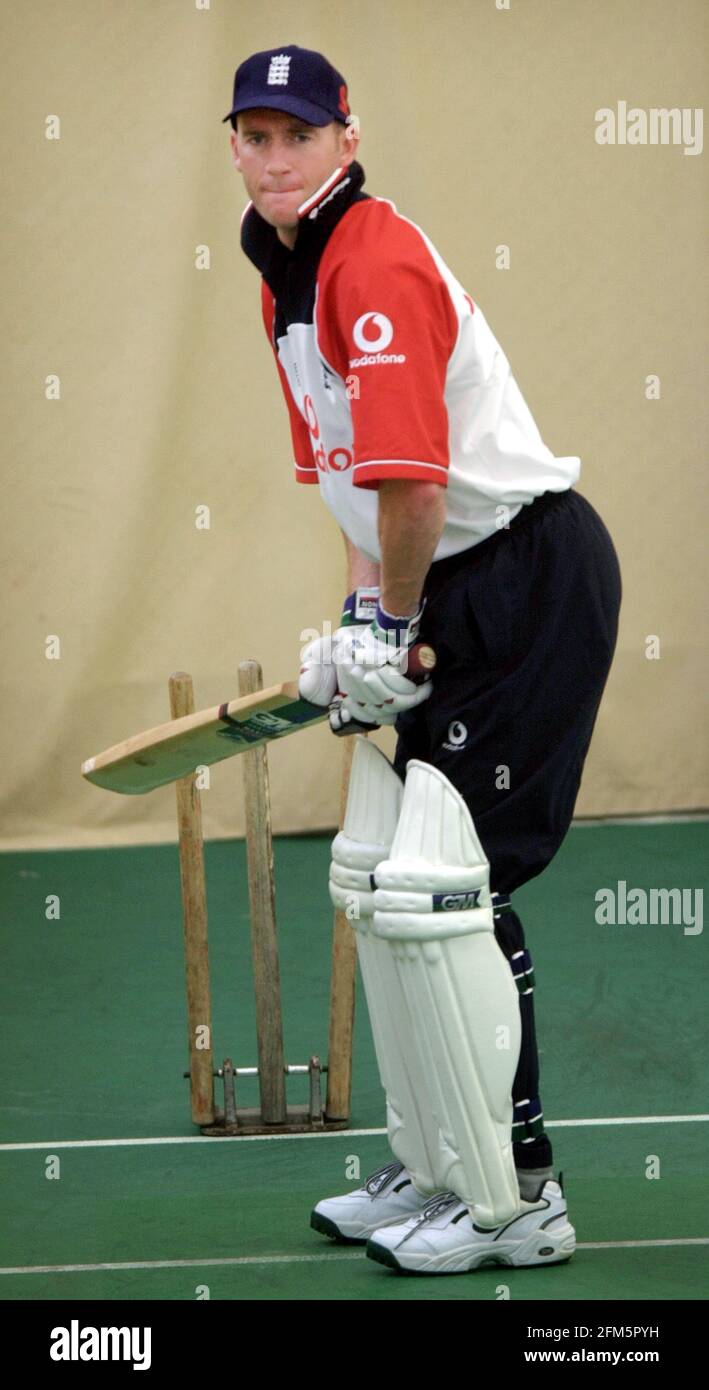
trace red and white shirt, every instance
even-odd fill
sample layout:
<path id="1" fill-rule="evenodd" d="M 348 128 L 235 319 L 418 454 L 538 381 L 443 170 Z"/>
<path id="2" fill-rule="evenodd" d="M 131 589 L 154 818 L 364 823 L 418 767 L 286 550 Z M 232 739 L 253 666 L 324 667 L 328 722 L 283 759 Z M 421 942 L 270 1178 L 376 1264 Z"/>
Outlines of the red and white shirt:
<path id="1" fill-rule="evenodd" d="M 504 355 L 477 303 L 467 294 L 421 229 L 398 213 L 391 201 L 361 193 L 365 171 L 356 163 L 336 172 L 300 211 L 301 219 L 294 251 L 287 249 L 250 203 L 242 220 L 242 247 L 262 272 L 262 316 L 273 349 L 290 420 L 297 482 L 318 484 L 323 500 L 355 547 L 376 561 L 381 559 L 377 533 L 377 487 L 382 478 L 403 478 L 437 483 L 446 489 L 446 523 L 433 559 L 441 559 L 469 548 L 497 530 L 540 493 L 565 491 L 580 478 L 579 457 L 555 458 L 543 440 Z"/>

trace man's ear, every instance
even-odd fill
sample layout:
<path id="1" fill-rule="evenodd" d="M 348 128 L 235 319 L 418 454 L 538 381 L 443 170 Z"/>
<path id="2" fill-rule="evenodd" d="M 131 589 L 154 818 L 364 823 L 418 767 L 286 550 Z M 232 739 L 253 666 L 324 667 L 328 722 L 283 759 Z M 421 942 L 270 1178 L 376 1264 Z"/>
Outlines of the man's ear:
<path id="1" fill-rule="evenodd" d="M 343 143 L 343 163 L 345 167 L 355 159 L 358 151 L 360 135 L 359 119 L 355 116 L 350 118 L 350 120 L 345 128 Z"/>
<path id="2" fill-rule="evenodd" d="M 232 151 L 234 165 L 237 170 L 241 171 L 241 161 L 238 152 L 238 140 L 236 131 L 232 130 L 230 140 Z"/>

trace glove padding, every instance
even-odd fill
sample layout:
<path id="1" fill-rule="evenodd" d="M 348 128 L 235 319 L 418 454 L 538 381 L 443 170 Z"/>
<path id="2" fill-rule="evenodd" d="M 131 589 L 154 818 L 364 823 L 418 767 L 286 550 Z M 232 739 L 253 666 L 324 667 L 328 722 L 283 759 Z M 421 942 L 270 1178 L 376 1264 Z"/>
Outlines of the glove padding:
<path id="1" fill-rule="evenodd" d="M 406 658 L 411 641 L 397 642 L 401 630 L 385 633 L 376 622 L 364 630 L 340 629 L 333 653 L 337 674 L 337 690 L 345 696 L 341 711 L 359 719 L 363 717 L 360 711 L 364 709 L 381 723 L 393 723 L 399 714 L 417 706 L 428 698 L 433 688 L 430 679 L 418 685 L 405 675 Z M 414 637 L 418 630 L 418 622 L 410 626 Z"/>
<path id="2" fill-rule="evenodd" d="M 302 651 L 298 685 L 300 697 L 318 705 L 326 707 L 331 704 L 337 693 L 337 673 L 333 658 L 336 640 L 342 629 L 338 629 L 332 636 L 320 637 L 310 642 Z"/>
<path id="3" fill-rule="evenodd" d="M 315 704 L 330 707 L 330 725 L 332 732 L 340 736 L 375 729 L 382 723 L 395 723 L 396 714 L 387 715 L 383 709 L 377 709 L 371 705 L 344 705 L 345 697 L 337 688 L 337 671 L 332 658 L 333 645 L 338 633 L 331 638 L 317 638 L 302 650 L 299 683 L 299 696 Z"/>
<path id="4" fill-rule="evenodd" d="M 320 706 L 330 706 L 338 693 L 335 651 L 339 639 L 343 635 L 363 632 L 376 614 L 380 589 L 376 586 L 359 586 L 344 601 L 341 625 L 333 634 L 317 638 L 309 643 L 302 651 L 299 675 L 299 693 L 302 698 Z"/>
<path id="5" fill-rule="evenodd" d="M 372 731 L 383 725 L 395 724 L 398 714 L 390 714 L 382 707 L 357 704 L 351 705 L 348 698 L 338 693 L 330 706 L 329 719 L 331 731 L 340 736 L 362 732 Z"/>
<path id="6" fill-rule="evenodd" d="M 378 590 L 358 589 L 346 600 L 342 626 L 331 636 L 317 638 L 302 649 L 298 691 L 303 699 L 330 709 L 330 728 L 339 735 L 395 724 L 399 714 L 422 703 L 431 694 L 431 680 L 416 684 L 405 675 L 407 654 L 417 637 L 423 608 L 410 618 L 394 618 L 378 604 Z M 369 626 L 360 620 L 373 614 Z"/>

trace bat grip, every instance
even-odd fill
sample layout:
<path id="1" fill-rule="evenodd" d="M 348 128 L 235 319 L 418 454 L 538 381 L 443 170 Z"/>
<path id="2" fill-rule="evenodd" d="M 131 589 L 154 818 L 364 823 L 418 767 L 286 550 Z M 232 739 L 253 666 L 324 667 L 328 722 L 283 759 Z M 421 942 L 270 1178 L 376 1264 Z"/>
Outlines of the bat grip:
<path id="1" fill-rule="evenodd" d="M 413 645 L 408 651 L 406 669 L 404 674 L 416 684 L 421 684 L 431 677 L 432 673 L 435 669 L 437 659 L 434 649 L 427 643 L 420 642 Z"/>

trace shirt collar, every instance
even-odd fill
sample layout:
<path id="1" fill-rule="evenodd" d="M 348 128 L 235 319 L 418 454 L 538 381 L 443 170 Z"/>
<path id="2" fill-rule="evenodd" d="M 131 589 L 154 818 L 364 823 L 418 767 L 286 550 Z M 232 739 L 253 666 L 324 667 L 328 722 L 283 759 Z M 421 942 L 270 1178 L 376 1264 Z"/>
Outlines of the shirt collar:
<path id="1" fill-rule="evenodd" d="M 365 177 L 364 169 L 356 160 L 348 166 L 337 170 L 298 208 L 299 226 L 295 246 L 292 252 L 279 240 L 275 229 L 263 219 L 251 202 L 246 206 L 241 223 L 241 245 L 245 254 L 265 276 L 279 263 L 297 261 L 304 255 L 310 256 L 317 247 L 323 247 L 333 229 L 355 200 L 368 196 L 360 193 Z"/>

